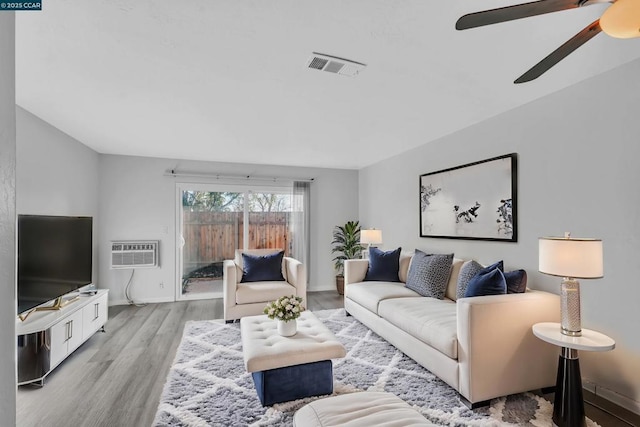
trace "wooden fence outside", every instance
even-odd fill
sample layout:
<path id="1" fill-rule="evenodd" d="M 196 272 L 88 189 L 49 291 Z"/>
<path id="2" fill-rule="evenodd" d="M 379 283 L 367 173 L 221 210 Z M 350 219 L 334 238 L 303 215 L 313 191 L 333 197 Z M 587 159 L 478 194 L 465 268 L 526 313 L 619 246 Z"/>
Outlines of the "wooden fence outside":
<path id="1" fill-rule="evenodd" d="M 183 212 L 183 237 L 185 241 L 183 251 L 184 273 L 187 274 L 191 271 L 210 264 L 219 263 L 227 259 L 233 259 L 235 255 L 235 249 L 245 247 L 243 234 L 244 222 L 244 216 L 242 212 L 192 212 L 186 209 Z M 290 212 L 249 212 L 248 243 L 246 247 L 251 249 L 278 248 L 285 250 L 285 256 L 289 254 L 290 231 L 289 226 Z"/>

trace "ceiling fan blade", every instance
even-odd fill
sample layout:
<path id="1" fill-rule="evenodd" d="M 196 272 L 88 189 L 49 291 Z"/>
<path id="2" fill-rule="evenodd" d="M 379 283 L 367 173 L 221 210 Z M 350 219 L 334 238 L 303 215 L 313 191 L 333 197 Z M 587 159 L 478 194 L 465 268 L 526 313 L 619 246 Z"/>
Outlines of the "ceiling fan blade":
<path id="1" fill-rule="evenodd" d="M 579 0 L 541 0 L 533 2 L 499 8 L 468 14 L 461 17 L 456 23 L 456 29 L 461 30 L 499 23 L 554 12 L 581 7 Z"/>
<path id="2" fill-rule="evenodd" d="M 598 20 L 593 22 L 593 23 L 586 27 L 538 63 L 513 82 L 516 84 L 527 82 L 536 79 L 578 48 L 602 31 Z"/>

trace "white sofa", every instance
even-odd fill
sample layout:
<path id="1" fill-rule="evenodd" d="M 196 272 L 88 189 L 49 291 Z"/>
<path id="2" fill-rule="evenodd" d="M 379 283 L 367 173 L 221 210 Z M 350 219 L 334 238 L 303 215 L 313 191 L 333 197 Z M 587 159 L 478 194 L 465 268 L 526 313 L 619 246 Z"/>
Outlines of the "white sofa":
<path id="1" fill-rule="evenodd" d="M 252 250 L 236 250 L 234 260 L 224 260 L 223 265 L 223 295 L 224 319 L 228 322 L 244 317 L 263 314 L 263 310 L 267 303 L 283 296 L 295 295 L 303 298 L 302 304 L 306 306 L 307 281 L 305 267 L 301 262 L 290 257 L 283 257 L 282 266 L 283 281 L 267 281 L 242 283 L 243 268 L 242 253 L 254 255 L 267 255 L 279 252 L 279 249 L 256 249 Z"/>
<path id="2" fill-rule="evenodd" d="M 344 308 L 347 312 L 458 391 L 466 405 L 473 408 L 487 404 L 490 399 L 526 391 L 548 388 L 555 386 L 558 349 L 536 338 L 530 328 L 537 322 L 559 321 L 560 313 L 559 295 L 527 289 L 526 293 L 461 298 L 456 301 L 457 277 L 464 260 L 455 259 L 444 299 L 424 297 L 404 286 L 406 282 L 411 256 L 401 256 L 399 276 L 401 282 L 364 281 L 368 266 L 368 260 L 347 260 L 344 265 L 345 277 Z"/>

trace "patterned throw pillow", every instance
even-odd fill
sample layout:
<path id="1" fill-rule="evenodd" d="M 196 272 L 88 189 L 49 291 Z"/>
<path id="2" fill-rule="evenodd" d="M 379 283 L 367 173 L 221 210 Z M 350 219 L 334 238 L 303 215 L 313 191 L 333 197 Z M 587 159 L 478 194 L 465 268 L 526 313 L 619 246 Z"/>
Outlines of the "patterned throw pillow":
<path id="1" fill-rule="evenodd" d="M 507 290 L 505 277 L 503 271 L 503 261 L 500 261 L 485 268 L 469 281 L 467 289 L 465 293 L 465 297 L 470 297 L 506 294 Z"/>
<path id="2" fill-rule="evenodd" d="M 395 250 L 385 252 L 375 247 L 371 247 L 369 250 L 369 265 L 364 281 L 376 281 L 399 282 L 399 261 L 401 249 L 400 247 Z"/>
<path id="3" fill-rule="evenodd" d="M 423 296 L 444 299 L 446 289 L 451 271 L 453 258 L 454 254 L 428 254 L 416 249 L 415 253 L 411 262 L 405 286 Z"/>
<path id="4" fill-rule="evenodd" d="M 282 263 L 284 254 L 284 250 L 280 252 L 263 256 L 259 255 L 254 255 L 242 253 L 243 273 L 241 283 L 267 281 L 283 281 L 285 280 L 282 274 Z"/>
<path id="5" fill-rule="evenodd" d="M 473 260 L 465 262 L 462 266 L 459 273 L 457 282 L 456 297 L 458 299 L 464 297 L 468 286 L 469 281 L 479 273 L 484 267 L 480 264 Z"/>
<path id="6" fill-rule="evenodd" d="M 523 293 L 526 291 L 527 281 L 527 275 L 525 270 L 522 269 L 504 273 L 505 278 L 507 287 L 507 294 L 516 293 Z"/>

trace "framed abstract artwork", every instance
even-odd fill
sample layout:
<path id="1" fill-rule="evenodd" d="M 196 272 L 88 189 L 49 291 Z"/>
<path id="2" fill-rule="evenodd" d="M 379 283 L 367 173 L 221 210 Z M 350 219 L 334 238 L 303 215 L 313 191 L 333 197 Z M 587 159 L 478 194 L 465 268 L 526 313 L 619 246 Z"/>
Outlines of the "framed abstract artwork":
<path id="1" fill-rule="evenodd" d="M 517 242 L 517 154 L 514 153 L 421 175 L 419 179 L 420 197 L 420 237 L 429 237 Z"/>

